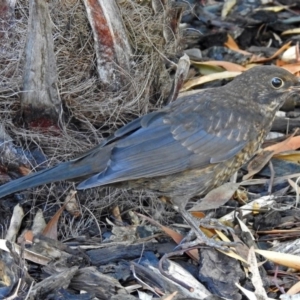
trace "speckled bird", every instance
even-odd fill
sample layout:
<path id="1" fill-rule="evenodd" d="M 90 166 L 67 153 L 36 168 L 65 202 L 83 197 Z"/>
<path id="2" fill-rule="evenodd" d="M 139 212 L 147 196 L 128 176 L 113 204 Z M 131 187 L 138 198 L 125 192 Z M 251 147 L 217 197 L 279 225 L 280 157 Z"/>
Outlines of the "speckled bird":
<path id="1" fill-rule="evenodd" d="M 206 239 L 199 231 L 195 221 L 185 209 L 188 200 L 195 195 L 203 195 L 227 181 L 235 172 L 255 154 L 269 132 L 276 113 L 291 94 L 300 92 L 300 83 L 298 78 L 284 69 L 273 66 L 259 66 L 251 69 L 238 76 L 232 81 L 224 86 L 197 92 L 191 95 L 181 97 L 159 111 L 153 112 L 134 120 L 118 130 L 110 137 L 88 152 L 75 159 L 12 181 L 0 187 L 0 197 L 25 189 L 61 180 L 81 181 L 76 188 L 80 190 L 109 185 L 139 189 L 148 189 L 160 195 L 169 197 L 173 205 L 196 232 L 199 239 Z M 205 244 L 210 244 L 209 240 L 205 240 Z"/>

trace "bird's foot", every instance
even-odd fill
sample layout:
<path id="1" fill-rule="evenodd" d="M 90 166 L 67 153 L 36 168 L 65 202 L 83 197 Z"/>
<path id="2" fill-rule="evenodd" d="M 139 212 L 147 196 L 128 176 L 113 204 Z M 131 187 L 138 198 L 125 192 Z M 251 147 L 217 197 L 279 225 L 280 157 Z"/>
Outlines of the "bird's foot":
<path id="1" fill-rule="evenodd" d="M 227 234 L 232 233 L 234 233 L 234 230 L 230 227 L 227 226 L 223 224 L 219 221 L 218 220 L 213 218 L 206 217 L 204 218 L 199 220 L 199 226 L 200 226 L 207 229 L 213 229 L 221 231 L 223 231 Z"/>
<path id="2" fill-rule="evenodd" d="M 186 250 L 191 248 L 195 248 L 200 246 L 203 245 L 227 252 L 228 252 L 230 247 L 235 247 L 239 244 L 238 243 L 232 242 L 226 242 L 218 240 L 215 240 L 212 236 L 212 238 L 208 237 L 202 232 L 200 228 L 196 231 L 197 230 L 191 230 L 187 236 L 181 242 L 176 248 L 181 248 L 179 249 Z M 193 236 L 195 238 L 190 238 Z"/>
<path id="3" fill-rule="evenodd" d="M 192 231 L 183 240 L 178 246 L 182 249 L 193 248 L 197 246 L 204 245 L 228 252 L 230 250 L 229 247 L 235 247 L 239 244 L 232 242 L 227 242 L 216 240 L 205 235 L 205 233 L 198 227 L 200 226 L 205 228 L 212 229 L 222 230 L 228 233 L 234 230 L 226 226 L 225 226 L 218 221 L 207 217 L 203 219 L 199 220 L 195 219 L 191 214 L 184 209 L 177 209 L 185 220 L 191 227 Z"/>

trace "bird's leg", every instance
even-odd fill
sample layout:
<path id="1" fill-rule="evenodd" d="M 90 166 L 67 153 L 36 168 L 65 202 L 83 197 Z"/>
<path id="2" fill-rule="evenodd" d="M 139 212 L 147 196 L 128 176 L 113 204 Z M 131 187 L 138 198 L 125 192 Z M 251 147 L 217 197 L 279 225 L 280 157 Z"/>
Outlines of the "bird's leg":
<path id="1" fill-rule="evenodd" d="M 173 205 L 174 209 L 180 213 L 184 219 L 188 224 L 189 225 L 196 236 L 196 240 L 194 240 L 191 242 L 184 243 L 180 246 L 183 247 L 194 247 L 194 246 L 203 244 L 218 249 L 225 251 L 229 251 L 228 247 L 232 247 L 236 246 L 236 243 L 229 242 L 217 241 L 213 239 L 208 237 L 203 233 L 199 227 L 199 226 L 202 222 L 197 222 L 195 218 L 181 205 Z M 210 228 L 214 228 L 219 227 L 219 225 L 213 226 L 215 225 L 209 225 Z M 203 227 L 208 227 L 204 225 Z"/>

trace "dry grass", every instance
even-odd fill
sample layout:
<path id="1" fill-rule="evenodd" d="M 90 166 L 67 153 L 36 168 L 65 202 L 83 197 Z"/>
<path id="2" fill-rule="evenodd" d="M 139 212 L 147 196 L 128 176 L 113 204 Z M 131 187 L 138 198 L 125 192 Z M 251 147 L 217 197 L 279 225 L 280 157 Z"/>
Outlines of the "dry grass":
<path id="1" fill-rule="evenodd" d="M 1 47 L 0 68 L 0 119 L 6 130 L 16 144 L 21 146 L 25 149 L 34 146 L 40 147 L 49 159 L 49 165 L 70 159 L 91 148 L 118 128 L 129 121 L 141 115 L 158 108 L 162 100 L 167 97 L 171 85 L 171 81 L 169 73 L 165 66 L 166 58 L 175 55 L 175 43 L 165 43 L 162 32 L 164 13 L 154 14 L 149 4 L 139 5 L 139 1 L 129 0 L 123 1 L 120 7 L 122 15 L 133 49 L 135 63 L 132 67 L 128 86 L 124 86 L 123 90 L 117 93 L 109 93 L 102 89 L 96 71 L 96 63 L 92 32 L 89 25 L 83 3 L 79 0 L 70 0 L 66 1 L 56 0 L 51 2 L 50 13 L 53 24 L 53 33 L 59 82 L 58 87 L 65 111 L 65 124 L 60 134 L 56 135 L 31 131 L 19 126 L 15 117 L 20 108 L 19 101 L 22 88 L 22 73 L 24 62 L 24 53 L 28 16 L 28 1 L 20 0 L 16 2 L 15 21 L 12 25 L 7 27 L 5 42 Z M 114 203 L 118 203 L 122 209 L 133 207 L 143 208 L 147 202 L 150 213 L 156 204 L 152 200 L 156 197 L 151 193 L 136 191 L 116 190 L 109 188 L 100 188 L 81 193 L 80 199 L 86 208 L 82 215 L 88 219 L 91 213 L 98 219 L 102 210 Z M 44 207 L 54 204 L 53 198 L 61 201 L 70 184 L 64 183 L 36 189 L 28 194 L 28 200 L 32 202 L 33 207 L 38 203 L 42 202 Z M 74 230 L 70 229 L 69 233 L 74 235 Z M 67 238 L 66 229 L 63 237 Z"/>

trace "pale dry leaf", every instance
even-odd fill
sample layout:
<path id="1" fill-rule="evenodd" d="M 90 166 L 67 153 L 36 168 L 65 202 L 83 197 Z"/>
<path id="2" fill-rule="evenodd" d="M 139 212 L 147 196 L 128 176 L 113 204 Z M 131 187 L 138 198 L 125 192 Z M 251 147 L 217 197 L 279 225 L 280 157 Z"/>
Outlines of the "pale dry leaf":
<path id="1" fill-rule="evenodd" d="M 70 214 L 76 218 L 80 216 L 81 215 L 80 208 L 78 202 L 76 198 L 77 191 L 71 189 L 67 196 L 65 200 L 65 208 Z"/>
<path id="2" fill-rule="evenodd" d="M 246 68 L 242 66 L 231 62 L 223 61 L 207 61 L 203 62 L 191 61 L 192 64 L 196 66 L 206 65 L 223 67 L 226 71 L 235 72 L 241 72 L 246 71 Z"/>
<path id="3" fill-rule="evenodd" d="M 236 4 L 237 1 L 235 0 L 225 0 L 224 4 L 222 9 L 221 16 L 223 19 L 228 15 L 231 10 Z"/>
<path id="4" fill-rule="evenodd" d="M 296 193 L 298 196 L 300 193 L 300 189 L 297 183 L 290 179 L 288 179 L 288 181 L 289 183 Z"/>
<path id="5" fill-rule="evenodd" d="M 300 161 L 300 151 L 289 151 L 285 152 L 274 155 L 274 158 L 282 159 L 283 160 L 290 161 L 298 164 Z"/>
<path id="6" fill-rule="evenodd" d="M 283 294 L 278 297 L 283 300 L 300 300 L 300 294 L 293 295 Z"/>
<path id="7" fill-rule="evenodd" d="M 209 82 L 220 79 L 224 79 L 233 78 L 241 74 L 241 72 L 235 72 L 223 71 L 225 72 L 221 72 L 208 75 L 194 78 L 194 79 L 189 80 L 184 84 L 182 89 L 181 90 L 181 91 L 185 91 L 193 87 Z"/>
<path id="8" fill-rule="evenodd" d="M 247 261 L 245 259 L 235 252 L 234 248 L 232 249 L 228 249 L 230 250 L 226 252 L 218 249 L 219 252 L 223 253 L 223 254 L 233 258 L 239 260 L 244 263 L 247 264 Z M 217 234 L 221 240 L 226 242 L 230 242 L 226 235 L 224 235 L 221 231 L 217 230 L 215 230 Z"/>
<path id="9" fill-rule="evenodd" d="M 274 6 L 259 8 L 254 11 L 261 11 L 259 10 L 267 11 L 271 11 L 276 13 L 286 9 L 289 9 L 289 6 L 287 5 L 283 6 L 285 5 L 280 6 L 282 5 L 278 6 L 280 5 L 276 6 Z"/>
<path id="10" fill-rule="evenodd" d="M 259 203 L 255 202 L 254 201 L 253 207 L 252 214 L 255 215 L 259 214 L 261 209 L 261 207 Z"/>
<path id="11" fill-rule="evenodd" d="M 290 29 L 285 31 L 281 33 L 281 35 L 296 34 L 300 34 L 300 28 L 292 28 L 294 29 Z"/>
<path id="12" fill-rule="evenodd" d="M 277 252 L 273 251 L 263 250 L 256 249 L 255 252 L 261 255 L 275 263 L 281 265 L 299 270 L 300 270 L 300 258 L 299 256 L 285 253 Z"/>
<path id="13" fill-rule="evenodd" d="M 162 300 L 173 300 L 177 294 L 179 292 L 176 291 L 174 292 L 173 293 L 162 298 Z"/>
<path id="14" fill-rule="evenodd" d="M 262 208 L 269 207 L 273 205 L 275 201 L 275 197 L 271 195 L 267 196 L 264 196 L 249 203 L 239 208 L 243 215 L 243 217 L 249 214 L 252 214 L 253 207 L 254 203 L 258 203 Z M 219 219 L 220 222 L 231 222 L 234 220 L 236 212 L 234 211 L 224 216 Z"/>
<path id="15" fill-rule="evenodd" d="M 293 285 L 286 293 L 289 295 L 296 295 L 298 292 L 299 298 L 300 300 L 300 281 L 299 281 Z"/>
<path id="16" fill-rule="evenodd" d="M 188 210 L 191 211 L 202 211 L 219 208 L 221 206 L 227 202 L 233 195 L 236 191 L 240 185 L 240 183 L 238 183 L 228 182 L 216 188 L 211 191 L 202 199 L 200 203 L 198 203 L 190 209 Z"/>
<path id="17" fill-rule="evenodd" d="M 235 283 L 235 284 L 243 293 L 249 300 L 258 300 L 255 294 L 254 293 L 254 292 L 248 290 L 242 287 L 239 283 Z"/>
<path id="18" fill-rule="evenodd" d="M 261 299 L 261 300 L 265 299 L 267 300 L 268 298 L 267 294 L 264 288 L 262 279 L 261 278 L 257 262 L 256 255 L 254 249 L 254 247 L 249 248 L 248 257 L 249 270 L 252 274 L 251 281 L 253 285 L 255 288 L 255 294 L 257 297 L 257 299 Z"/>
<path id="19" fill-rule="evenodd" d="M 247 232 L 253 241 L 255 241 L 255 239 L 252 233 L 242 220 L 237 216 L 236 215 L 236 220 L 237 220 L 242 231 L 243 232 Z"/>
<path id="20" fill-rule="evenodd" d="M 141 300 L 151 300 L 153 299 L 152 295 L 140 290 L 137 290 L 138 294 L 138 299 Z"/>
<path id="21" fill-rule="evenodd" d="M 297 57 L 296 56 L 296 46 L 297 48 L 299 47 L 295 45 L 295 46 L 293 46 L 288 49 L 282 54 L 281 59 L 282 61 L 286 62 L 290 62 L 295 61 Z"/>
<path id="22" fill-rule="evenodd" d="M 39 208 L 34 217 L 32 228 L 31 227 L 33 235 L 36 235 L 40 233 L 44 230 L 46 226 L 46 222 L 44 218 L 43 211 L 40 209 Z"/>
<path id="23" fill-rule="evenodd" d="M 269 162 L 272 157 L 279 154 L 280 153 L 287 151 L 298 149 L 300 146 L 300 136 L 294 136 L 292 135 L 283 141 L 265 148 L 265 149 L 256 155 L 254 159 L 252 159 L 247 168 L 248 172 L 243 178 L 243 180 L 247 180 L 248 179 L 257 173 Z"/>
<path id="24" fill-rule="evenodd" d="M 120 211 L 118 204 L 117 206 L 113 207 L 112 212 L 112 214 L 115 219 L 116 220 L 120 222 L 121 223 L 123 222 Z"/>
<path id="25" fill-rule="evenodd" d="M 272 151 L 264 150 L 257 154 L 249 163 L 247 167 L 248 174 L 247 172 L 247 174 L 243 176 L 243 180 L 247 180 L 248 179 L 262 170 L 270 160 L 274 154 L 274 152 Z"/>
<path id="26" fill-rule="evenodd" d="M 16 241 L 16 238 L 21 226 L 24 215 L 24 211 L 22 207 L 18 204 L 17 204 L 14 208 L 9 227 L 7 231 L 5 239 L 9 241 L 14 242 Z"/>

